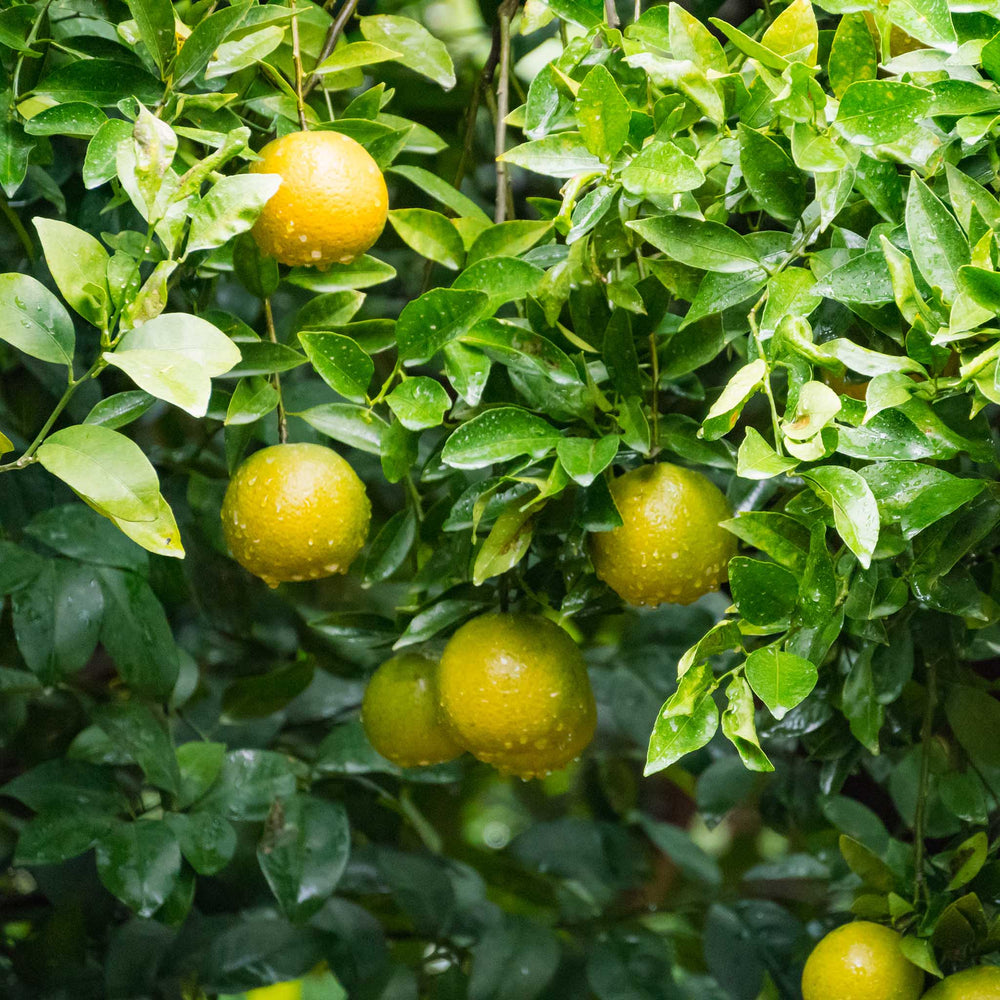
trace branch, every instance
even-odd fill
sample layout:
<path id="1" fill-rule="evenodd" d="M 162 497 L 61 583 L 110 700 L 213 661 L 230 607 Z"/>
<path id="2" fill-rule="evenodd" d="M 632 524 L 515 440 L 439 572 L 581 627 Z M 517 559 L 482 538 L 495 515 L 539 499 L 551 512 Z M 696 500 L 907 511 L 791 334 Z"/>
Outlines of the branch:
<path id="1" fill-rule="evenodd" d="M 358 5 L 358 0 L 345 0 L 344 4 L 329 30 L 319 57 L 316 64 L 318 66 L 330 56 L 350 19 L 353 15 Z M 304 89 L 304 95 L 306 98 L 321 81 L 321 76 L 313 73 Z"/>
<path id="2" fill-rule="evenodd" d="M 613 29 L 620 27 L 620 20 L 618 16 L 615 0 L 605 0 L 605 16 L 608 26 Z M 637 7 L 640 1 L 637 0 Z"/>
<path id="3" fill-rule="evenodd" d="M 496 177 L 495 222 L 502 223 L 507 217 L 510 199 L 507 166 L 501 157 L 506 150 L 506 118 L 509 111 L 510 41 L 510 29 L 511 19 L 510 4 L 505 0 L 498 9 L 498 19 L 500 39 L 499 61 L 500 73 L 497 89 L 497 107 L 494 148 Z"/>

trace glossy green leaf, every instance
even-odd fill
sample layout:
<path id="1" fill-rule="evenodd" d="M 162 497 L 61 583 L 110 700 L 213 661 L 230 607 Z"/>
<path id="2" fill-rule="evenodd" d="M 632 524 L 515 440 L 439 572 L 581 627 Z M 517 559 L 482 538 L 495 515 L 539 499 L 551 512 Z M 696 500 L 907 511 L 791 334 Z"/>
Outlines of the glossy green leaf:
<path id="1" fill-rule="evenodd" d="M 780 720 L 807 697 L 816 685 L 818 675 L 816 667 L 812 662 L 794 654 L 780 650 L 776 644 L 752 651 L 747 658 L 745 666 L 746 677 L 755 694 L 761 699 L 775 718 Z"/>
<path id="2" fill-rule="evenodd" d="M 33 358 L 71 367 L 74 353 L 75 337 L 72 319 L 57 298 L 35 279 L 27 275 L 11 273 L 0 275 L 0 339 Z"/>
<path id="3" fill-rule="evenodd" d="M 442 460 L 451 467 L 469 469 L 482 468 L 523 455 L 539 458 L 551 451 L 559 441 L 560 436 L 557 430 L 544 419 L 518 407 L 502 406 L 485 411 L 458 428 L 447 440 L 442 453 Z"/>

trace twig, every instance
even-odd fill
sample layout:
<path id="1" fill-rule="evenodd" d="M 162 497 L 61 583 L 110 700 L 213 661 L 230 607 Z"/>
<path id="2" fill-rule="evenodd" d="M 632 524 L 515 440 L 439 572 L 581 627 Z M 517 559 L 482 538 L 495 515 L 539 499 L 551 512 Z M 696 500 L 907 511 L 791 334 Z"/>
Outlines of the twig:
<path id="1" fill-rule="evenodd" d="M 637 21 L 639 20 L 642 14 L 642 0 L 635 0 L 634 20 Z"/>
<path id="2" fill-rule="evenodd" d="M 330 27 L 316 65 L 322 64 L 332 53 L 347 24 L 357 8 L 358 0 L 345 0 L 344 4 L 336 18 Z M 308 96 L 315 87 L 320 82 L 321 76 L 313 72 L 304 89 L 304 96 Z"/>
<path id="3" fill-rule="evenodd" d="M 462 151 L 453 184 L 456 188 L 460 188 L 473 147 L 479 107 L 482 101 L 484 90 L 492 86 L 492 82 L 500 56 L 501 40 L 499 19 L 493 26 L 491 49 L 483 68 L 475 83 L 467 114 L 465 132 Z"/>
<path id="4" fill-rule="evenodd" d="M 25 228 L 18 215 L 10 206 L 7 198 L 0 192 L 0 209 L 24 247 L 30 261 L 34 262 L 36 255 L 34 245 L 30 235 Z"/>
<path id="5" fill-rule="evenodd" d="M 507 217 L 510 197 L 507 166 L 502 157 L 506 149 L 506 119 L 509 109 L 510 45 L 510 30 L 511 16 L 508 3 L 504 2 L 500 6 L 498 13 L 500 33 L 500 43 L 499 64 L 500 72 L 497 88 L 497 107 L 495 137 L 495 168 L 496 176 L 495 223 L 503 223 Z"/>
<path id="6" fill-rule="evenodd" d="M 933 733 L 933 718 L 937 703 L 937 664 L 936 657 L 932 656 L 926 659 L 927 676 L 926 691 L 926 702 L 921 729 L 921 756 L 918 791 L 914 821 L 914 833 L 915 903 L 927 894 L 926 877 L 924 869 L 926 820 L 926 804 L 930 771 L 930 743 Z"/>
<path id="7" fill-rule="evenodd" d="M 302 131 L 307 131 L 307 126 L 303 88 L 303 72 L 297 14 L 293 13 L 291 20 L 293 47 L 293 59 L 295 78 L 295 86 L 299 124 Z"/>
<path id="8" fill-rule="evenodd" d="M 659 362 L 656 335 L 655 331 L 649 334 L 649 345 L 651 360 L 652 392 L 651 397 L 651 415 L 652 419 L 651 436 L 651 457 L 656 455 L 659 451 Z"/>
<path id="9" fill-rule="evenodd" d="M 620 27 L 620 20 L 618 16 L 615 0 L 605 0 L 605 16 L 608 26 L 613 29 Z"/>
<path id="10" fill-rule="evenodd" d="M 279 441 L 283 444 L 287 442 L 287 418 L 283 402 L 280 376 L 276 371 L 273 375 L 273 383 L 278 396 L 277 408 Z M 277 338 L 270 298 L 264 298 L 265 319 L 270 342 L 277 344 Z"/>

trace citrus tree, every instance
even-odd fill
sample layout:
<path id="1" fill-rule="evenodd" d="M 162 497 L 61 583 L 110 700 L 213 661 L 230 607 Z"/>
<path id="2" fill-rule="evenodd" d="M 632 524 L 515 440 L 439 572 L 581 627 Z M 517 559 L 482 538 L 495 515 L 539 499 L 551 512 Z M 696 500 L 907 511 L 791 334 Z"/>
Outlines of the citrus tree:
<path id="1" fill-rule="evenodd" d="M 905 1000 L 997 997 L 1000 875 L 994 839 L 1000 782 L 997 406 L 1000 401 L 1000 156 L 1000 11 L 992 0 L 795 0 L 720 20 L 713 6 L 572 0 L 300 3 L 36 0 L 0 10 L 0 246 L 0 691 L 0 982 L 5 997 L 21 998 L 333 998 L 757 1000 Z"/>

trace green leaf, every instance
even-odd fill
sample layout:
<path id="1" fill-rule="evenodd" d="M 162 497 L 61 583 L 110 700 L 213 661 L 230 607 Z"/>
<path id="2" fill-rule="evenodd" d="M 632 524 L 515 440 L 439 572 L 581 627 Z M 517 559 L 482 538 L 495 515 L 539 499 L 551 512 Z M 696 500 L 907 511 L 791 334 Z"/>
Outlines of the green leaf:
<path id="1" fill-rule="evenodd" d="M 854 82 L 876 80 L 878 65 L 878 55 L 873 35 L 862 13 L 846 13 L 838 24 L 831 48 L 828 64 L 828 73 L 834 96 L 842 98 L 850 85 Z"/>
<path id="2" fill-rule="evenodd" d="M 277 191 L 282 179 L 277 175 L 267 174 L 245 174 L 220 178 L 191 212 L 191 226 L 186 248 L 187 253 L 221 246 L 233 237 L 250 229 L 256 221 L 265 204 Z"/>
<path id="3" fill-rule="evenodd" d="M 908 34 L 929 46 L 951 52 L 958 48 L 958 40 L 947 0 L 890 0 L 887 14 L 890 22 Z"/>
<path id="4" fill-rule="evenodd" d="M 103 836 L 110 831 L 113 821 L 111 816 L 75 806 L 67 811 L 65 802 L 61 808 L 40 813 L 23 826 L 18 838 L 15 859 L 15 864 L 28 866 L 57 864 L 86 852 Z"/>
<path id="5" fill-rule="evenodd" d="M 160 494 L 155 518 L 150 521 L 132 521 L 111 517 L 112 522 L 129 538 L 151 553 L 173 558 L 183 558 L 185 554 L 176 520 L 167 501 Z"/>
<path id="6" fill-rule="evenodd" d="M 986 832 L 978 831 L 960 845 L 954 852 L 949 865 L 952 877 L 945 890 L 951 892 L 967 884 L 978 875 L 987 859 L 989 851 L 989 842 Z"/>
<path id="7" fill-rule="evenodd" d="M 408 180 L 419 190 L 433 198 L 454 212 L 457 216 L 481 220 L 488 223 L 492 221 L 485 211 L 471 199 L 463 194 L 434 173 L 421 167 L 400 164 L 393 166 L 386 172 L 404 177 Z"/>
<path id="8" fill-rule="evenodd" d="M 420 24 L 408 18 L 382 14 L 360 18 L 360 30 L 366 40 L 405 54 L 404 65 L 411 70 L 429 78 L 446 90 L 453 88 L 456 81 L 453 63 L 445 45 Z"/>
<path id="9" fill-rule="evenodd" d="M 128 0 L 128 4 L 138 27 L 142 40 L 160 71 L 161 78 L 164 78 L 166 68 L 174 57 L 177 48 L 176 41 L 173 6 L 169 0 Z"/>
<path id="10" fill-rule="evenodd" d="M 841 537 L 865 568 L 869 566 L 878 540 L 879 530 L 879 515 L 877 503 L 869 485 L 860 474 L 849 469 L 832 465 L 813 469 L 803 475 L 823 502 L 832 508 L 836 527 Z"/>
<path id="11" fill-rule="evenodd" d="M 43 136 L 56 135 L 65 135 L 77 138 L 92 138 L 109 119 L 106 114 L 92 105 L 78 102 L 72 102 L 45 109 L 34 116 L 24 124 L 26 134 Z"/>
<path id="12" fill-rule="evenodd" d="M 465 248 L 461 237 L 456 229 L 445 216 L 431 210 L 419 208 L 394 209 L 389 212 L 389 220 L 399 236 L 408 246 L 422 256 L 453 270 L 460 269 L 465 255 Z"/>
<path id="13" fill-rule="evenodd" d="M 604 9 L 600 0 L 545 0 L 546 5 L 560 18 L 586 29 L 590 29 L 602 23 L 604 14 Z"/>
<path id="14" fill-rule="evenodd" d="M 314 677 L 314 664 L 310 658 L 302 658 L 288 666 L 270 670 L 266 673 L 241 677 L 229 684 L 222 697 L 223 720 L 229 722 L 245 719 L 262 718 L 279 712 L 308 687 Z"/>
<path id="15" fill-rule="evenodd" d="M 185 87 L 206 68 L 213 55 L 229 34 L 245 20 L 252 4 L 251 0 L 244 0 L 210 14 L 198 22 L 184 43 L 177 55 L 173 70 L 174 88 L 178 90 Z"/>
<path id="16" fill-rule="evenodd" d="M 180 773 L 172 743 L 163 724 L 146 705 L 132 701 L 103 706 L 95 715 L 95 721 L 118 747 L 125 750 L 142 769 L 151 783 L 176 795 L 180 785 Z"/>
<path id="17" fill-rule="evenodd" d="M 575 112 L 583 142 L 590 152 L 605 162 L 609 162 L 621 150 L 628 138 L 631 119 L 631 108 L 608 69 L 601 64 L 592 68 L 580 85 L 576 95 Z"/>
<path id="18" fill-rule="evenodd" d="M 92 190 L 117 176 L 117 150 L 123 142 L 130 141 L 132 136 L 132 124 L 118 119 L 108 119 L 96 132 L 88 145 L 82 171 L 82 175 L 85 187 Z"/>
<path id="19" fill-rule="evenodd" d="M 88 567 L 61 560 L 47 560 L 29 586 L 17 588 L 12 595 L 12 621 L 18 648 L 27 666 L 46 684 L 56 684 L 86 665 L 94 652 L 101 627 L 103 608 L 102 590 Z"/>
<path id="20" fill-rule="evenodd" d="M 565 471 L 575 482 L 584 487 L 590 486 L 599 474 L 605 470 L 614 460 L 619 450 L 620 438 L 614 435 L 608 435 L 600 438 L 568 437 L 560 439 L 557 445 L 557 455 Z"/>
<path id="21" fill-rule="evenodd" d="M 728 227 L 715 222 L 698 220 L 677 216 L 661 216 L 628 223 L 629 227 L 669 257 L 691 267 L 722 273 L 742 272 L 758 268 L 760 264 L 758 255 L 746 239 Z"/>
<path id="22" fill-rule="evenodd" d="M 258 862 L 271 890 L 285 915 L 292 920 L 304 920 L 318 911 L 332 894 L 345 868 L 350 850 L 350 828 L 344 806 L 313 796 L 297 795 L 274 805 L 257 848 Z"/>
<path id="23" fill-rule="evenodd" d="M 313 73 L 320 76 L 324 75 L 402 58 L 403 53 L 374 42 L 363 41 L 348 43 L 340 46 L 325 60 L 314 69 Z"/>
<path id="24" fill-rule="evenodd" d="M 388 427 L 384 420 L 368 408 L 353 404 L 342 404 L 334 403 L 316 406 L 295 414 L 320 432 L 351 447 L 376 455 L 380 454 L 382 447 L 382 439 Z"/>
<path id="25" fill-rule="evenodd" d="M 100 640 L 113 661 L 123 681 L 135 692 L 162 700 L 168 698 L 176 683 L 179 669 L 177 650 L 163 607 L 146 581 L 137 574 L 102 566 L 96 570 L 104 596 L 104 612 Z"/>
<path id="26" fill-rule="evenodd" d="M 767 365 L 763 359 L 759 358 L 741 368 L 731 379 L 706 416 L 703 426 L 705 438 L 710 441 L 719 439 L 734 427 L 745 404 L 758 390 L 767 376 Z"/>
<path id="27" fill-rule="evenodd" d="M 478 323 L 467 333 L 462 336 L 461 343 L 472 346 L 511 369 L 529 375 L 543 376 L 556 385 L 580 385 L 580 376 L 571 359 L 552 342 L 515 322 L 495 319 L 486 319 Z"/>
<path id="28" fill-rule="evenodd" d="M 401 566 L 411 550 L 417 534 L 417 521 L 413 510 L 405 509 L 397 512 L 388 520 L 370 544 L 365 558 L 363 575 L 366 584 L 376 583 L 390 578 Z"/>
<path id="29" fill-rule="evenodd" d="M 750 771 L 772 772 L 775 768 L 761 748 L 756 728 L 753 694 L 745 678 L 736 675 L 730 683 L 726 691 L 728 703 L 722 715 L 722 727 L 724 735 L 733 743 L 745 765 Z"/>
<path id="30" fill-rule="evenodd" d="M 739 127 L 740 157 L 740 166 L 748 187 L 756 202 L 770 215 L 787 222 L 795 221 L 801 213 L 805 203 L 805 180 L 788 153 L 772 139 L 758 131 L 747 127 L 741 123 Z"/>
<path id="31" fill-rule="evenodd" d="M 15 798 L 36 812 L 65 810 L 68 802 L 84 810 L 113 816 L 127 808 L 127 802 L 116 780 L 113 769 L 62 758 L 55 758 L 46 761 L 22 773 L 2 787 L 4 795 Z"/>
<path id="32" fill-rule="evenodd" d="M 865 885 L 881 892 L 890 892 L 895 888 L 896 880 L 892 870 L 876 853 L 856 839 L 842 834 L 839 839 L 839 847 L 844 860 L 855 874 L 862 880 Z"/>
<path id="33" fill-rule="evenodd" d="M 317 372 L 330 387 L 346 398 L 355 402 L 365 401 L 368 386 L 374 372 L 374 364 L 366 352 L 351 338 L 339 334 L 320 332 L 299 332 L 298 337 L 310 361 Z"/>
<path id="34" fill-rule="evenodd" d="M 387 404 L 403 426 L 412 431 L 417 431 L 441 425 L 444 415 L 451 406 L 451 400 L 444 388 L 434 379 L 424 376 L 406 379 L 391 392 L 386 399 Z"/>
<path id="35" fill-rule="evenodd" d="M 800 576 L 805 569 L 810 543 L 809 532 L 794 518 L 776 511 L 742 511 L 737 517 L 721 522 L 721 526 L 735 535 L 747 544 L 764 552 L 778 563 Z"/>
<path id="36" fill-rule="evenodd" d="M 582 173 L 597 173 L 603 171 L 601 160 L 589 151 L 580 132 L 562 132 L 531 141 L 512 148 L 501 155 L 500 160 L 533 172 L 556 178 L 569 178 Z"/>
<path id="37" fill-rule="evenodd" d="M 209 791 L 197 804 L 197 812 L 218 813 L 233 821 L 258 821 L 266 819 L 276 799 L 286 799 L 295 793 L 296 782 L 287 757 L 273 751 L 248 749 L 227 752 L 217 780 Z"/>
<path id="38" fill-rule="evenodd" d="M 799 591 L 799 579 L 791 572 L 774 563 L 738 556 L 729 561 L 729 579 L 733 594 L 733 599 L 742 617 L 753 624 L 760 626 L 788 627 L 798 601 Z"/>
<path id="39" fill-rule="evenodd" d="M 705 182 L 705 176 L 696 161 L 672 142 L 654 140 L 637 154 L 621 172 L 621 183 L 629 193 L 645 198 L 668 195 L 697 189 Z"/>
<path id="40" fill-rule="evenodd" d="M 511 220 L 486 229 L 476 237 L 468 253 L 467 266 L 471 267 L 474 263 L 485 258 L 500 256 L 518 256 L 525 253 L 551 232 L 553 223 L 549 221 Z"/>
<path id="41" fill-rule="evenodd" d="M 1000 703 L 983 690 L 965 685 L 954 685 L 948 694 L 945 704 L 947 719 L 955 738 L 975 763 L 991 768 L 1000 767 Z"/>
<path id="42" fill-rule="evenodd" d="M 274 410 L 281 398 L 271 382 L 258 375 L 239 381 L 230 400 L 225 419 L 225 426 L 238 426 L 253 423 Z"/>
<path id="43" fill-rule="evenodd" d="M 186 809 L 206 793 L 218 776 L 223 765 L 226 749 L 225 744 L 206 741 L 196 740 L 177 747 L 176 756 L 179 770 L 180 784 L 176 802 L 177 808 Z"/>
<path id="44" fill-rule="evenodd" d="M 313 268 L 292 268 L 286 280 L 291 284 L 318 292 L 333 292 L 349 289 L 358 289 L 380 284 L 390 281 L 396 276 L 396 270 L 391 265 L 368 255 L 361 255 L 349 264 L 332 263 L 325 271 L 320 272 Z"/>
<path id="45" fill-rule="evenodd" d="M 718 861 L 695 843 L 686 829 L 670 823 L 656 821 L 644 814 L 639 814 L 637 818 L 642 829 L 654 844 L 672 860 L 688 878 L 712 887 L 721 885 L 723 877 Z"/>
<path id="46" fill-rule="evenodd" d="M 945 302 L 953 301 L 958 293 L 959 271 L 962 266 L 970 264 L 970 251 L 969 244 L 957 221 L 941 201 L 914 172 L 911 176 L 906 211 L 906 231 L 918 269 L 928 283 L 940 289 Z"/>
<path id="47" fill-rule="evenodd" d="M 122 99 L 132 97 L 146 105 L 155 105 L 162 96 L 163 88 L 157 80 L 137 65 L 98 58 L 94 58 L 64 63 L 44 78 L 35 88 L 36 95 L 49 97 L 60 103 L 73 102 L 84 102 L 100 107 L 115 105 Z"/>
<path id="48" fill-rule="evenodd" d="M 500 406 L 479 414 L 457 429 L 448 439 L 442 452 L 442 462 L 454 468 L 477 469 L 523 455 L 540 458 L 549 453 L 560 440 L 560 433 L 544 419 L 518 407 Z"/>
<path id="49" fill-rule="evenodd" d="M 880 753 L 879 734 L 885 719 L 885 710 L 878 698 L 872 666 L 872 648 L 867 647 L 855 655 L 843 688 L 842 709 L 849 722 L 852 734 L 874 756 Z"/>
<path id="50" fill-rule="evenodd" d="M 755 428 L 747 427 L 744 438 L 739 447 L 737 455 L 737 473 L 741 478 L 759 480 L 770 479 L 789 472 L 799 464 L 797 459 L 780 456 Z"/>
<path id="51" fill-rule="evenodd" d="M 57 298 L 37 280 L 27 275 L 9 273 L 0 275 L 0 339 L 26 354 L 40 360 L 71 367 L 75 348 L 75 335 L 72 319 Z"/>
<path id="52" fill-rule="evenodd" d="M 841 99 L 835 125 L 842 136 L 850 142 L 862 146 L 870 146 L 894 142 L 914 130 L 929 108 L 933 95 L 931 91 L 910 84 L 886 80 L 859 80 L 848 86 Z"/>
<path id="53" fill-rule="evenodd" d="M 452 287 L 457 289 L 482 291 L 489 296 L 489 308 L 493 310 L 508 302 L 521 299 L 536 292 L 546 273 L 534 264 L 509 256 L 498 256 L 481 259 L 464 270 L 455 280 Z"/>
<path id="54" fill-rule="evenodd" d="M 159 485 L 155 470 L 135 443 L 117 432 L 96 425 L 78 425 L 66 428 L 49 436 L 37 451 L 38 460 L 48 471 L 62 480 L 103 514 L 131 521 L 153 521 L 159 512 Z"/>
<path id="55" fill-rule="evenodd" d="M 752 651 L 747 658 L 745 666 L 746 677 L 755 694 L 761 699 L 776 719 L 781 719 L 807 697 L 815 687 L 818 677 L 817 669 L 812 662 L 794 654 L 782 651 L 775 644 Z"/>
<path id="56" fill-rule="evenodd" d="M 668 767 L 686 755 L 706 745 L 716 733 L 719 723 L 719 713 L 713 695 L 716 683 L 708 664 L 701 664 L 688 670 L 680 680 L 677 690 L 660 710 L 650 740 L 644 774 L 648 776 Z"/>
<path id="57" fill-rule="evenodd" d="M 215 813 L 193 813 L 189 814 L 167 813 L 163 818 L 176 837 L 183 856 L 199 875 L 214 875 L 226 867 L 234 854 L 237 844 L 236 831 L 227 820 Z"/>
<path id="58" fill-rule="evenodd" d="M 103 885 L 140 917 L 151 917 L 172 892 L 181 870 L 181 855 L 177 840 L 168 825 L 161 820 L 145 820 L 120 824 L 112 833 L 99 840 L 96 853 L 97 871 Z"/>
<path id="59" fill-rule="evenodd" d="M 527 553 L 532 537 L 536 509 L 521 509 L 521 501 L 516 501 L 498 517 L 477 555 L 473 569 L 473 584 L 479 587 L 488 579 L 501 575 L 514 567 Z"/>
<path id="60" fill-rule="evenodd" d="M 407 364 L 425 363 L 450 342 L 463 335 L 479 317 L 489 301 L 487 295 L 479 291 L 436 288 L 409 302 L 399 315 L 396 331 L 400 359 Z"/>

